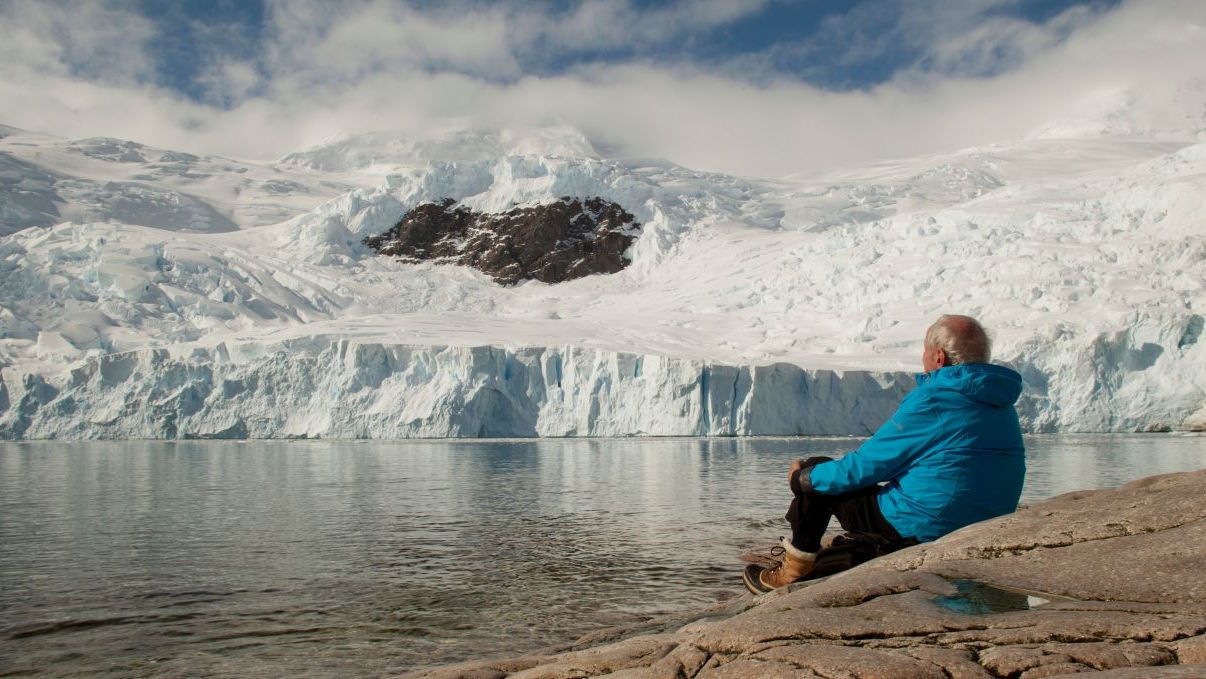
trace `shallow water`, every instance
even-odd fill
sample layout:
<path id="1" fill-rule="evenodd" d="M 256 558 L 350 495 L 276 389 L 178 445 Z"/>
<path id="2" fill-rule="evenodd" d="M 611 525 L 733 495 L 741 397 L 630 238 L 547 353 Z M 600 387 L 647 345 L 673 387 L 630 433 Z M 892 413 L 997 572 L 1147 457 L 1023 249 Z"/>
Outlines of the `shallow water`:
<path id="1" fill-rule="evenodd" d="M 948 610 L 967 615 L 982 615 L 1030 610 L 1049 603 L 1048 599 L 1000 588 L 976 581 L 963 579 L 955 579 L 950 581 L 956 590 L 955 594 L 933 598 L 933 604 Z"/>
<path id="2" fill-rule="evenodd" d="M 767 546 L 785 531 L 786 467 L 795 457 L 840 453 L 858 445 L 854 439 L 626 439 L 614 440 L 339 442 L 142 442 L 0 443 L 0 672 L 100 672 L 115 675 L 371 675 L 495 654 L 514 654 L 573 639 L 592 630 L 704 605 L 741 595 L 739 553 Z M 1037 437 L 1029 439 L 1029 469 L 1023 503 L 1075 489 L 1107 487 L 1147 475 L 1206 467 L 1206 436 L 1146 435 Z"/>

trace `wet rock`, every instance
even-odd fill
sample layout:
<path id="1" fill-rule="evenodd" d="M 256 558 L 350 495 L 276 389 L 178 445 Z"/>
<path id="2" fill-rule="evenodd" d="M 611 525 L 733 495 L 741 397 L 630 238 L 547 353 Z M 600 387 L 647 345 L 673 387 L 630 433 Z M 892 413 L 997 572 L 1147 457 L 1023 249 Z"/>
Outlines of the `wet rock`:
<path id="1" fill-rule="evenodd" d="M 381 235 L 366 238 L 364 243 L 379 253 L 414 262 L 425 261 L 472 266 L 505 285 L 533 279 L 548 283 L 558 283 L 598 273 L 617 273 L 630 263 L 625 254 L 639 233 L 641 225 L 619 205 L 597 197 L 584 199 L 565 197 L 559 201 L 544 205 L 518 207 L 504 213 L 481 213 L 456 204 L 452 199 L 419 205 L 406 214 L 393 228 Z"/>
<path id="2" fill-rule="evenodd" d="M 660 660 L 676 649 L 680 644 L 667 635 L 637 637 L 602 647 L 567 653 L 556 657 L 549 662 L 511 675 L 515 679 L 558 679 L 562 677 L 603 675 L 635 667 L 646 668 Z"/>
<path id="3" fill-rule="evenodd" d="M 647 635 L 648 628 L 631 630 L 631 638 L 589 649 L 545 656 L 520 672 L 497 671 L 508 677 L 577 677 L 609 675 L 620 678 L 869 677 L 1036 678 L 1089 674 L 1106 677 L 1206 677 L 1206 589 L 1199 576 L 1206 571 L 1206 477 L 1205 471 L 1148 478 L 1113 490 L 1067 494 L 1001 518 L 973 525 L 933 543 L 910 548 L 825 579 L 728 604 L 729 617 L 702 616 L 675 629 Z M 947 605 L 961 597 L 978 597 L 976 606 Z M 612 630 L 608 640 L 624 636 Z"/>
<path id="4" fill-rule="evenodd" d="M 552 658 L 536 655 L 518 658 L 499 660 L 477 661 L 457 664 L 427 671 L 422 675 L 427 679 L 498 679 L 547 663 L 551 662 Z"/>

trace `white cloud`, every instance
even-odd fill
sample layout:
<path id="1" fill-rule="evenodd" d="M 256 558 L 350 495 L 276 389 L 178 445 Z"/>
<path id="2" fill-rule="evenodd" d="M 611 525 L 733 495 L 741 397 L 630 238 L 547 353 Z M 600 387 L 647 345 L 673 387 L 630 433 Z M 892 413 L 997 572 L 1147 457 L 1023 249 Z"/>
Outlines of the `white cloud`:
<path id="1" fill-rule="evenodd" d="M 637 8 L 628 0 L 586 0 L 564 15 L 547 16 L 539 13 L 511 13 L 512 22 L 517 29 L 514 34 L 518 40 L 514 46 L 519 52 L 531 51 L 544 42 L 562 51 L 585 52 L 624 48 L 655 48 L 676 37 L 724 25 L 759 11 L 769 5 L 769 0 L 681 0 L 662 7 Z"/>
<path id="2" fill-rule="evenodd" d="M 1206 77 L 1206 5 L 1192 0 L 1136 0 L 1108 13 L 1074 10 L 1040 25 L 985 15 L 992 3 L 945 2 L 949 11 L 922 28 L 924 13 L 915 8 L 894 15 L 882 34 L 917 41 L 930 67 L 907 69 L 891 81 L 867 90 L 829 92 L 764 69 L 755 80 L 735 69 L 641 60 L 618 64 L 592 63 L 549 76 L 525 73 L 531 63 L 569 52 L 590 53 L 626 45 L 640 57 L 640 42 L 717 26 L 756 10 L 761 3 L 685 2 L 649 12 L 624 1 L 595 0 L 549 18 L 516 4 L 466 5 L 429 13 L 381 0 L 343 5 L 292 2 L 275 6 L 262 60 L 216 60 L 202 76 L 221 107 L 191 103 L 174 93 L 145 84 L 147 27 L 133 18 L 136 39 L 111 47 L 113 25 L 131 18 L 123 7 L 103 6 L 86 25 L 24 3 L 0 4 L 1 41 L 0 122 L 69 136 L 110 135 L 186 150 L 266 158 L 349 133 L 383 129 L 422 131 L 465 116 L 489 124 L 527 124 L 549 120 L 567 121 L 633 155 L 664 156 L 689 166 L 749 174 L 782 174 L 958 148 L 1024 136 L 1058 121 L 1103 114 L 1101 107 L 1129 106 L 1123 117 L 1144 128 L 1200 126 Z M 877 48 L 859 37 L 856 24 L 830 26 L 851 52 Z M 81 53 L 103 62 L 122 61 L 115 79 L 80 70 Z M 87 49 L 73 56 L 57 41 L 64 30 Z"/>
<path id="3" fill-rule="evenodd" d="M 245 101 L 262 83 L 261 76 L 253 62 L 243 59 L 229 59 L 219 58 L 210 62 L 199 74 L 197 81 L 206 93 L 205 100 L 216 106 L 225 106 L 235 102 Z"/>
<path id="4" fill-rule="evenodd" d="M 132 83 L 146 77 L 155 69 L 147 53 L 147 43 L 156 33 L 152 23 L 132 10 L 112 2 L 92 2 L 65 4 L 32 0 L 7 0 L 0 3 L 0 74 L 7 76 L 13 72 L 30 71 L 62 77 L 79 77 L 110 84 Z"/>
<path id="5" fill-rule="evenodd" d="M 489 76 L 513 75 L 519 72 L 509 46 L 506 20 L 498 11 L 478 10 L 441 14 L 419 12 L 404 4 L 382 0 L 368 2 L 346 3 L 316 2 L 277 2 L 272 4 L 268 66 L 275 75 L 310 80 L 341 80 L 364 78 L 377 73 L 420 69 L 457 71 Z"/>
<path id="6" fill-rule="evenodd" d="M 640 53 L 653 50 L 677 37 L 723 25 L 762 9 L 770 0 L 682 0 L 662 7 L 638 8 L 628 0 L 585 0 L 560 13 L 548 5 L 520 2 L 484 4 L 467 2 L 420 10 L 400 2 L 388 0 L 346 0 L 339 2 L 312 0 L 277 1 L 271 3 L 267 67 L 275 76 L 314 81 L 357 79 L 401 70 L 450 71 L 496 80 L 513 80 L 524 75 L 523 63 L 544 63 L 579 54 L 624 50 Z"/>
<path id="7" fill-rule="evenodd" d="M 1056 46 L 1070 34 L 1090 24 L 1099 17 L 1099 13 L 1088 7 L 1081 6 L 1072 8 L 1044 23 L 1038 24 L 1006 16 L 992 16 L 981 22 L 964 21 L 962 26 L 952 26 L 945 30 L 930 24 L 931 40 L 924 46 L 929 66 L 939 73 L 976 76 L 996 73 L 1018 66 L 1031 58 Z"/>

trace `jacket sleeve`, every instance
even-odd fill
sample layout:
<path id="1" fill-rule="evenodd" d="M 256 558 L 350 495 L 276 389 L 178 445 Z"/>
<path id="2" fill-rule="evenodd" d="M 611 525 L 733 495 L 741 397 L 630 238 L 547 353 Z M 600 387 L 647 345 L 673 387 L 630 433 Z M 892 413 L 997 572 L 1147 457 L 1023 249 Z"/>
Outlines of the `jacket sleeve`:
<path id="1" fill-rule="evenodd" d="M 928 398 L 915 390 L 903 401 L 895 414 L 869 439 L 856 450 L 836 461 L 823 463 L 813 467 L 806 484 L 820 494 L 839 494 L 849 492 L 898 477 L 921 455 L 933 446 L 939 432 L 938 419 Z"/>

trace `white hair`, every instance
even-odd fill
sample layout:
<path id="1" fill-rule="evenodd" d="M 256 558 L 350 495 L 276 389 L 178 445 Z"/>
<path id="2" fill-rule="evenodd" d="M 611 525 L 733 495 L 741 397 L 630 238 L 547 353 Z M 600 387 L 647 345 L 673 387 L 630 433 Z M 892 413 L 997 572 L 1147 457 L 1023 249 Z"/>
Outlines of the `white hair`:
<path id="1" fill-rule="evenodd" d="M 991 356 L 991 340 L 987 332 L 979 322 L 969 316 L 953 315 L 943 315 L 927 330 L 924 342 L 926 347 L 934 347 L 942 349 L 948 358 L 948 364 L 953 365 L 968 363 L 989 363 Z"/>

